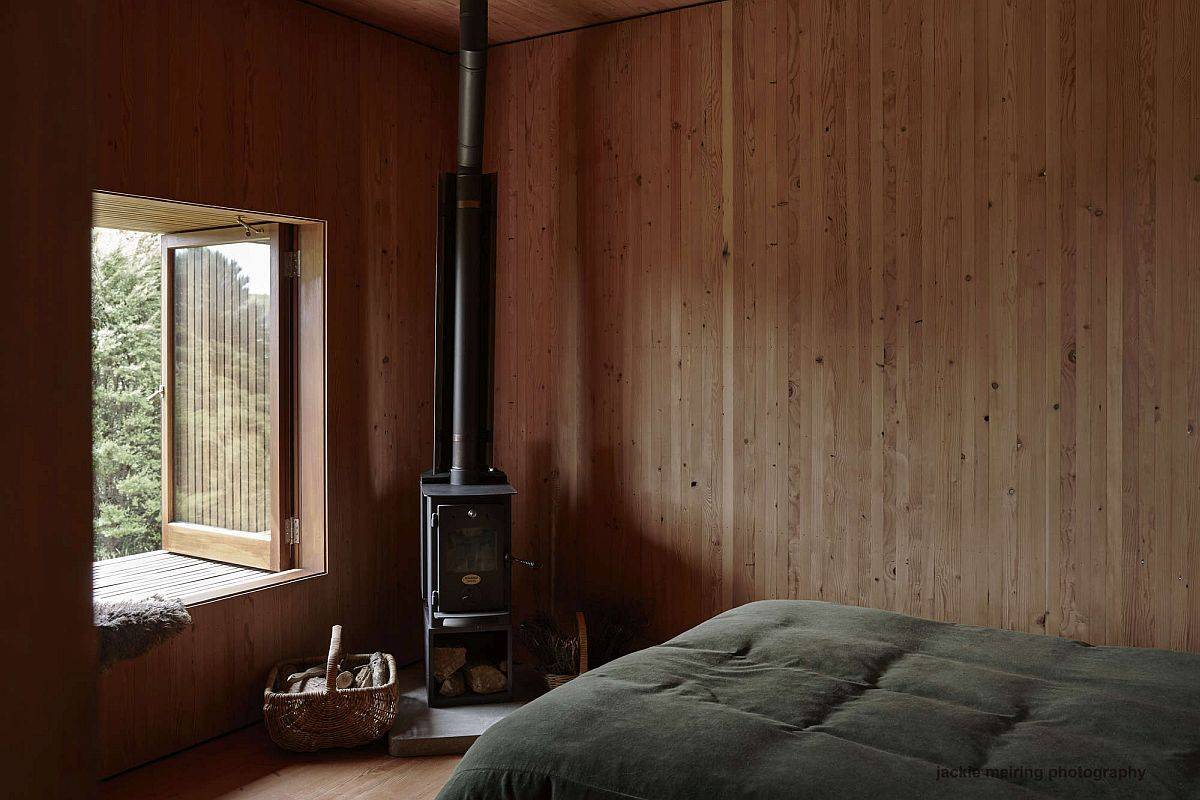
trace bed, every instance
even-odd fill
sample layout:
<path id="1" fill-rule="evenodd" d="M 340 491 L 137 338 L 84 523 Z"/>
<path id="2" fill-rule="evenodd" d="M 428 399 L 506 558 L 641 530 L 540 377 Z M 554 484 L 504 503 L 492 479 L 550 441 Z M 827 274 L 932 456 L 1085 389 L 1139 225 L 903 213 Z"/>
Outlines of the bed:
<path id="1" fill-rule="evenodd" d="M 1092 646 L 1058 638 L 929 621 L 888 612 L 809 601 L 763 601 L 728 611 L 667 642 L 613 661 L 540 698 L 493 726 L 469 749 L 438 800 L 652 800 L 738 798 L 1007 798 L 1200 797 L 1200 655 L 1145 649 Z"/>

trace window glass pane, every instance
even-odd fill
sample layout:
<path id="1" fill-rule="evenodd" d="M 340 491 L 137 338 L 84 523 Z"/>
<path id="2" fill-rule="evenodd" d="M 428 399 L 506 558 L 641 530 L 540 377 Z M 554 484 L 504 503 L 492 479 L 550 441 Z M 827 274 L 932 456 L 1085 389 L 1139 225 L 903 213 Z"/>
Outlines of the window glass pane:
<path id="1" fill-rule="evenodd" d="M 173 520 L 243 531 L 269 531 L 270 342 L 269 319 L 271 302 L 270 244 L 247 242 L 223 245 L 182 248 L 174 250 L 174 407 Z"/>
<path id="2" fill-rule="evenodd" d="M 161 401 L 157 392 L 161 379 L 161 253 L 158 234 L 96 228 L 92 236 L 93 433 L 94 497 L 93 526 L 96 561 L 158 550 L 161 545 Z"/>

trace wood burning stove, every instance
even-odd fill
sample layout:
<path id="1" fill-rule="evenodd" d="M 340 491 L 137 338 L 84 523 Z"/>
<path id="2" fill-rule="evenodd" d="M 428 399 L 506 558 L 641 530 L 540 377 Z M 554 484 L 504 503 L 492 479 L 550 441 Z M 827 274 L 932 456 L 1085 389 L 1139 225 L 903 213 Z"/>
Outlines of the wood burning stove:
<path id="1" fill-rule="evenodd" d="M 508 483 L 457 485 L 448 482 L 449 474 L 430 471 L 423 476 L 421 487 L 422 525 L 421 547 L 422 593 L 424 608 L 427 700 L 432 707 L 512 700 L 511 541 L 511 501 L 516 492 Z M 434 657 L 437 648 L 462 648 L 465 652 L 461 670 L 480 664 L 494 667 L 504 674 L 505 684 L 503 690 L 480 694 L 464 684 L 462 693 L 449 695 L 441 690 L 444 678 L 435 674 Z"/>
<path id="2" fill-rule="evenodd" d="M 503 472 L 492 467 L 492 385 L 493 381 L 496 187 L 495 174 L 482 174 L 482 140 L 487 38 L 487 0 L 462 0 L 460 13 L 459 124 L 456 173 L 443 175 L 439 185 L 439 216 L 435 310 L 435 383 L 433 468 L 421 476 L 421 581 L 426 637 L 426 679 L 430 706 L 511 700 L 512 694 L 511 565 L 515 563 L 536 566 L 511 555 L 511 501 L 516 492 Z M 434 649 L 465 650 L 464 671 L 473 665 L 495 667 L 507 676 L 504 690 L 450 695 L 440 690 L 442 679 L 434 674 Z"/>

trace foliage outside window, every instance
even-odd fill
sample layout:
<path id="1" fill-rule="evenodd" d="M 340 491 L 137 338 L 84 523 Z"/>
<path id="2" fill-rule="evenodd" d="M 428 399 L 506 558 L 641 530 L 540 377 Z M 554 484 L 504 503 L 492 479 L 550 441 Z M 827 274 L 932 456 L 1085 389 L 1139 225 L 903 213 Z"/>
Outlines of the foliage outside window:
<path id="1" fill-rule="evenodd" d="M 161 315 L 160 282 L 161 259 L 158 235 L 96 228 L 92 235 L 93 452 L 95 485 L 93 519 L 95 558 L 99 560 L 156 550 L 161 546 L 161 404 L 156 395 L 161 379 Z"/>

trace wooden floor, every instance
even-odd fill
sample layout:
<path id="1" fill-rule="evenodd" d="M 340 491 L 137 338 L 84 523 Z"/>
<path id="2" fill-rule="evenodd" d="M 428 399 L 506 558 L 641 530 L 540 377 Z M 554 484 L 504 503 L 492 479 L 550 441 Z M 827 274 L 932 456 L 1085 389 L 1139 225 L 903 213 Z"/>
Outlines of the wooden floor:
<path id="1" fill-rule="evenodd" d="M 213 800 L 220 798 L 256 800 L 432 800 L 448 778 L 460 757 L 395 758 L 387 755 L 383 743 L 348 751 L 328 751 L 312 754 L 293 754 L 280 750 L 269 739 L 262 725 L 252 726 L 102 782 L 100 796 L 104 800 Z"/>
<path id="2" fill-rule="evenodd" d="M 260 570 L 201 559 L 160 550 L 101 561 L 93 564 L 93 592 L 95 600 L 143 599 L 157 593 L 178 597 L 230 586 L 270 574 Z"/>

